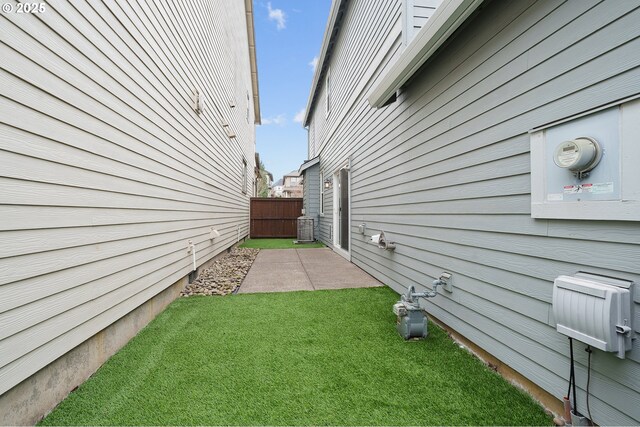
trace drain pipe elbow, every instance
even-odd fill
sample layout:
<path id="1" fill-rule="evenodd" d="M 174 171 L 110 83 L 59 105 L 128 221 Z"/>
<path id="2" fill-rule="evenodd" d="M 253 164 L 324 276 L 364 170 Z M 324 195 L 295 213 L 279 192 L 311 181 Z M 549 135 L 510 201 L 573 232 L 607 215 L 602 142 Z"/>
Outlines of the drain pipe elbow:
<path id="1" fill-rule="evenodd" d="M 440 279 L 435 279 L 432 283 L 432 290 L 429 292 L 427 292 L 427 297 L 430 298 L 435 297 L 437 294 L 437 290 L 438 286 L 440 286 L 444 285 L 443 281 Z"/>
<path id="2" fill-rule="evenodd" d="M 432 282 L 432 290 L 424 292 L 415 292 L 415 289 L 413 285 L 409 287 L 407 294 L 402 296 L 402 301 L 412 302 L 417 301 L 418 298 L 432 298 L 438 295 L 437 290 L 438 286 L 444 285 L 444 283 L 441 279 L 437 279 Z"/>

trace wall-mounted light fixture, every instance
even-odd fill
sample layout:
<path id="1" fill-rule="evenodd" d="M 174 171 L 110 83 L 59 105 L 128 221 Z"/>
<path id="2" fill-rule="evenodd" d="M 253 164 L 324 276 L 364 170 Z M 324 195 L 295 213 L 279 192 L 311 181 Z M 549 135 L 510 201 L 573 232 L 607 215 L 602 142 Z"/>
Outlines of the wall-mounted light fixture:
<path id="1" fill-rule="evenodd" d="M 327 189 L 331 188 L 332 182 L 333 181 L 329 178 L 328 178 L 324 180 L 324 188 Z"/>

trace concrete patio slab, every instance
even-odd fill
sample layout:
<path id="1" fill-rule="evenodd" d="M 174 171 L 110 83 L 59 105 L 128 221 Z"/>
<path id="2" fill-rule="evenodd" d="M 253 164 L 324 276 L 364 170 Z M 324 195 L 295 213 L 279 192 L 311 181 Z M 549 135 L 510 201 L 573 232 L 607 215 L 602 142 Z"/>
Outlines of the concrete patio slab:
<path id="1" fill-rule="evenodd" d="M 257 262 L 255 261 L 240 287 L 239 293 L 274 292 L 296 291 L 303 290 L 312 290 L 314 289 L 305 271 L 300 262 L 285 262 L 279 263 Z M 259 253 L 258 258 L 262 255 L 266 250 Z"/>
<path id="2" fill-rule="evenodd" d="M 270 263 L 268 264 L 277 263 L 290 263 L 292 262 L 297 263 L 301 262 L 295 250 L 287 249 L 264 249 L 259 252 L 257 257 L 254 261 L 254 265 L 257 263 Z"/>
<path id="3" fill-rule="evenodd" d="M 359 268 L 340 257 L 340 262 L 333 262 L 329 265 L 321 263 L 310 263 L 305 265 L 305 269 L 310 281 L 315 289 L 330 289 L 351 288 L 370 287 L 381 286 L 380 282 Z"/>
<path id="4" fill-rule="evenodd" d="M 326 264 L 332 262 L 336 262 L 345 261 L 346 265 L 351 265 L 351 264 L 335 252 L 328 248 L 310 248 L 306 249 L 300 249 L 296 250 L 301 262 L 305 264 L 317 264 L 315 263 Z"/>
<path id="5" fill-rule="evenodd" d="M 240 287 L 239 293 L 280 292 L 307 290 L 354 288 L 383 286 L 380 282 L 359 268 L 328 248 L 309 248 L 305 249 L 269 249 L 261 250 Z"/>

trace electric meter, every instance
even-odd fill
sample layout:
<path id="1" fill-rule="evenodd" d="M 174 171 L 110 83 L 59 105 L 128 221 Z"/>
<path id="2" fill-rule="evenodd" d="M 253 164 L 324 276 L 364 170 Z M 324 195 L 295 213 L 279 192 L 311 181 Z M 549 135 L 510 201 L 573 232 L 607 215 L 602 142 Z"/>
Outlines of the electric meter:
<path id="1" fill-rule="evenodd" d="M 587 137 L 582 137 L 563 142 L 556 148 L 553 159 L 555 164 L 562 168 L 568 169 L 575 174 L 581 176 L 592 170 L 599 162 L 602 155 L 602 151 L 598 143 L 595 139 Z"/>

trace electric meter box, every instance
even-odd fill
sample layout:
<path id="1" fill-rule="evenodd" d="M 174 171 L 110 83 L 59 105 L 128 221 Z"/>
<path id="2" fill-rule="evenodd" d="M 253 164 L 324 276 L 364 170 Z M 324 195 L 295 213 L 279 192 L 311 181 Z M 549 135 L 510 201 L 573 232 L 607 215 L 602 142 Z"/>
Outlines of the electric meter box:
<path id="1" fill-rule="evenodd" d="M 531 143 L 531 215 L 535 218 L 613 220 L 640 221 L 640 164 L 640 146 L 637 142 L 640 134 L 640 100 L 635 100 L 604 108 L 567 119 L 530 131 Z"/>
<path id="2" fill-rule="evenodd" d="M 625 352 L 631 350 L 633 330 L 632 321 L 632 288 L 633 282 L 585 273 L 578 273 L 573 276 L 560 276 L 555 279 L 553 291 L 553 312 L 558 332 L 606 352 L 616 352 L 619 358 L 625 358 Z"/>

